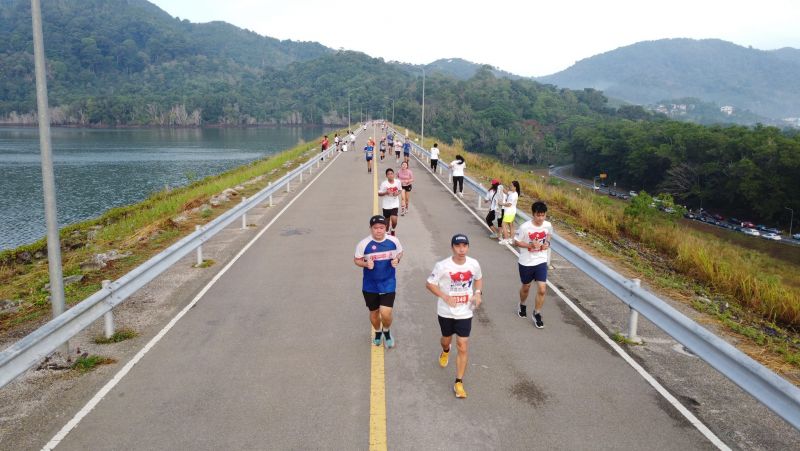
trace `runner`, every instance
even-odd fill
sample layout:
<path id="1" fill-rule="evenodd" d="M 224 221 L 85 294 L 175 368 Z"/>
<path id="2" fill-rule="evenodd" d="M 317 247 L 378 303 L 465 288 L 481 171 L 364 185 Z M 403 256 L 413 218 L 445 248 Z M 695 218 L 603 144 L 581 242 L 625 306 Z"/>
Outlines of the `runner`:
<path id="1" fill-rule="evenodd" d="M 371 234 L 359 242 L 355 249 L 354 262 L 356 266 L 363 268 L 362 292 L 369 312 L 370 321 L 375 332 L 373 342 L 374 346 L 381 346 L 382 335 L 387 349 L 394 347 L 394 340 L 390 333 L 390 327 L 392 323 L 392 312 L 396 291 L 396 269 L 404 253 L 400 243 L 395 237 L 387 236 L 387 219 L 379 214 L 370 218 L 370 226 Z"/>
<path id="2" fill-rule="evenodd" d="M 394 132 L 387 134 L 387 145 L 388 149 L 393 149 L 394 145 L 395 137 Z"/>
<path id="3" fill-rule="evenodd" d="M 456 155 L 456 159 L 450 163 L 451 171 L 452 169 L 453 189 L 453 193 L 463 197 L 463 188 L 464 170 L 466 166 L 464 158 L 460 155 Z"/>
<path id="4" fill-rule="evenodd" d="M 520 226 L 514 238 L 514 245 L 519 248 L 518 268 L 522 285 L 519 292 L 520 300 L 518 314 L 521 318 L 526 318 L 526 302 L 532 282 L 537 281 L 537 289 L 532 320 L 536 328 L 544 328 L 541 312 L 544 302 L 546 291 L 548 256 L 547 250 L 550 246 L 550 239 L 553 233 L 552 224 L 546 220 L 547 205 L 543 202 L 534 202 L 532 206 L 533 218 Z"/>
<path id="5" fill-rule="evenodd" d="M 494 178 L 491 182 L 491 187 L 488 191 L 485 200 L 490 204 L 488 213 L 485 219 L 486 223 L 492 231 L 489 238 L 497 239 L 501 234 L 500 230 L 502 222 L 502 208 L 501 204 L 505 201 L 505 198 L 500 181 Z M 497 225 L 495 227 L 495 220 Z"/>
<path id="6" fill-rule="evenodd" d="M 365 156 L 368 170 L 368 174 L 372 172 L 372 162 L 374 154 L 374 143 L 370 137 L 367 144 L 364 148 Z"/>
<path id="7" fill-rule="evenodd" d="M 401 168 L 398 172 L 397 176 L 401 183 L 402 188 L 401 205 L 400 215 L 403 216 L 408 212 L 410 197 L 410 193 L 412 189 L 413 177 L 413 173 L 409 166 L 408 162 L 404 161 L 401 165 Z"/>
<path id="8" fill-rule="evenodd" d="M 411 145 L 410 140 L 406 139 L 404 143 L 402 148 L 403 150 L 404 162 L 408 163 L 410 155 L 411 147 Z"/>
<path id="9" fill-rule="evenodd" d="M 438 143 L 434 143 L 433 147 L 430 150 L 431 157 L 430 158 L 431 169 L 435 172 L 437 169 L 439 157 L 439 152 Z"/>
<path id="10" fill-rule="evenodd" d="M 400 140 L 396 140 L 394 150 L 395 150 L 396 162 L 398 165 L 400 162 L 400 157 L 402 142 L 401 144 Z M 406 140 L 408 139 L 407 137 Z"/>
<path id="11" fill-rule="evenodd" d="M 451 239 L 452 256 L 437 262 L 427 280 L 427 289 L 437 296 L 437 313 L 442 336 L 440 342 L 442 349 L 439 358 L 439 363 L 442 368 L 448 366 L 452 335 L 457 335 L 456 341 L 458 353 L 456 363 L 456 377 L 453 389 L 457 398 L 466 398 L 467 394 L 463 385 L 463 378 L 467 366 L 469 337 L 474 309 L 480 307 L 481 303 L 482 272 L 477 260 L 467 256 L 469 245 L 468 236 L 456 233 Z"/>
<path id="12" fill-rule="evenodd" d="M 386 138 L 385 136 L 380 140 L 379 144 L 380 156 L 380 160 L 383 161 L 385 157 L 386 147 Z"/>
<path id="13" fill-rule="evenodd" d="M 395 180 L 395 174 L 393 168 L 387 168 L 385 172 L 387 179 L 382 182 L 378 191 L 378 196 L 381 197 L 381 204 L 383 215 L 389 222 L 389 234 L 395 237 L 398 219 L 398 212 L 400 204 L 400 197 L 402 190 L 402 186 L 399 180 Z"/>
<path id="14" fill-rule="evenodd" d="M 512 238 L 514 235 L 514 222 L 516 214 L 516 206 L 521 192 L 519 182 L 515 180 L 506 195 L 505 202 L 503 203 L 504 211 L 502 222 L 503 238 L 498 243 L 502 245 L 509 244 L 513 244 Z"/>
<path id="15" fill-rule="evenodd" d="M 324 135 L 324 137 L 321 142 L 321 153 L 324 153 L 327 149 L 329 145 L 328 135 Z M 321 157 L 321 160 L 324 160 L 324 157 Z"/>

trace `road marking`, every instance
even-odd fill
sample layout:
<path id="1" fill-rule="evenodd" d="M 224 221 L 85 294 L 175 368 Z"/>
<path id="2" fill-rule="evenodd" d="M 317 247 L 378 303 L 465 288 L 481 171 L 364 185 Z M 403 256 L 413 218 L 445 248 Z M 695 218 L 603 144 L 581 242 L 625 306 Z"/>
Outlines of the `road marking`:
<path id="1" fill-rule="evenodd" d="M 549 280 L 546 285 L 555 293 L 615 351 L 635 370 L 660 394 L 674 407 L 702 434 L 715 446 L 721 450 L 730 451 L 729 447 L 679 401 L 623 349 L 615 342 L 575 304 L 568 298 L 554 285 Z M 484 218 L 481 217 L 459 197 L 451 193 L 487 230 L 492 231 L 486 224 Z M 429 173 L 449 192 L 449 187 L 428 167 L 414 154 L 415 159 L 426 168 Z M 504 246 L 517 256 L 519 256 L 518 251 L 509 245 Z"/>
<path id="2" fill-rule="evenodd" d="M 369 448 L 372 451 L 382 451 L 387 450 L 386 415 L 384 350 L 383 346 L 375 346 L 371 344 L 371 376 L 370 399 L 370 425 Z M 379 214 L 378 179 L 378 158 L 373 149 L 373 215 Z M 371 337 L 374 337 L 375 330 L 371 327 L 372 333 Z M 373 137 L 375 131 L 373 126 Z"/>
<path id="3" fill-rule="evenodd" d="M 117 373 L 50 441 L 41 449 L 45 451 L 53 450 L 80 422 L 83 418 L 91 412 L 96 406 L 128 373 L 171 329 L 206 293 L 236 262 L 282 215 L 332 164 L 338 156 L 337 154 L 299 193 L 249 242 L 234 256 L 232 260 L 215 275 L 192 300 Z"/>

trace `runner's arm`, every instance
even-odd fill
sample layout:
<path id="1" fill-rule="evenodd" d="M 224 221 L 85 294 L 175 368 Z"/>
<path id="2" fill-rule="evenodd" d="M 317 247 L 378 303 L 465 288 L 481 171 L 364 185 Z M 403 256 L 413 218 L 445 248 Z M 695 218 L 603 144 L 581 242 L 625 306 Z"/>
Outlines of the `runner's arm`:
<path id="1" fill-rule="evenodd" d="M 365 257 L 355 257 L 354 260 L 355 265 L 362 268 L 373 269 L 374 267 L 374 263 L 372 260 Z"/>
<path id="2" fill-rule="evenodd" d="M 474 292 L 473 297 L 475 300 L 475 304 L 476 308 L 481 306 L 482 301 L 482 286 L 483 284 L 482 279 L 476 279 L 474 283 Z"/>
<path id="3" fill-rule="evenodd" d="M 441 290 L 437 284 L 429 283 L 431 282 L 426 282 L 426 288 L 432 293 L 436 296 L 442 299 L 449 305 L 453 307 L 456 305 L 450 296 L 441 291 Z"/>

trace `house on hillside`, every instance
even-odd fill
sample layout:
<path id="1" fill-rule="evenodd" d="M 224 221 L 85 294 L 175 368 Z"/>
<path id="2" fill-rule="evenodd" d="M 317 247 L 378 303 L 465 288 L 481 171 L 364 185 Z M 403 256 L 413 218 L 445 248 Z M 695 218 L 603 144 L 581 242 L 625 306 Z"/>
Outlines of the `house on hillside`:
<path id="1" fill-rule="evenodd" d="M 733 114 L 735 109 L 734 108 L 734 107 L 729 105 L 725 105 L 725 106 L 720 107 L 720 112 L 729 116 Z"/>

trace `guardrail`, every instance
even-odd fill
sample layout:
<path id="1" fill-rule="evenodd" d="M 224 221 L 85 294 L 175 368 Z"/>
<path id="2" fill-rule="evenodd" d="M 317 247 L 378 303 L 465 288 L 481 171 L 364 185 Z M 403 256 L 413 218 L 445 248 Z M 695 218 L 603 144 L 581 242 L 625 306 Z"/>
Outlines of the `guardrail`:
<path id="1" fill-rule="evenodd" d="M 762 365 L 681 313 L 661 299 L 639 286 L 638 279 L 628 280 L 604 264 L 554 233 L 551 240 L 552 250 L 560 255 L 608 290 L 631 308 L 631 335 L 635 336 L 635 325 L 636 317 L 632 312 L 639 312 L 658 327 L 796 428 L 800 430 L 800 390 L 769 369 Z M 475 191 L 478 197 L 478 209 L 482 200 L 489 191 L 470 177 L 464 177 L 464 185 Z M 430 152 L 412 141 L 412 152 L 430 162 Z M 450 174 L 450 167 L 440 160 L 437 166 Z M 527 221 L 531 217 L 518 210 L 517 216 Z"/>
<path id="2" fill-rule="evenodd" d="M 113 282 L 105 282 L 100 290 L 7 348 L 0 353 L 0 389 L 13 380 L 98 319 L 106 316 L 105 332 L 113 331 L 113 322 L 109 320 L 112 309 L 188 254 L 197 249 L 198 263 L 202 262 L 202 244 L 240 217 L 245 228 L 247 211 L 266 201 L 272 206 L 272 195 L 285 188 L 289 193 L 292 182 L 297 178 L 302 183 L 303 175 L 306 171 L 311 172 L 315 166 L 320 167 L 323 156 L 328 162 L 336 150 L 333 144 L 329 149 L 314 156 L 254 195 L 248 198 L 205 225 L 197 226 L 196 231 L 183 238 L 147 261 Z"/>

